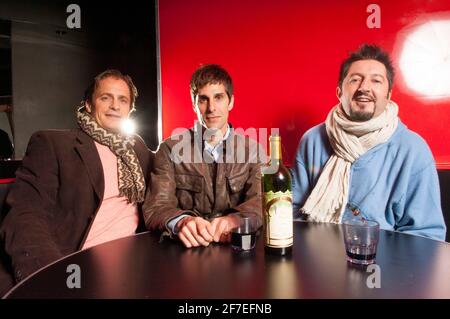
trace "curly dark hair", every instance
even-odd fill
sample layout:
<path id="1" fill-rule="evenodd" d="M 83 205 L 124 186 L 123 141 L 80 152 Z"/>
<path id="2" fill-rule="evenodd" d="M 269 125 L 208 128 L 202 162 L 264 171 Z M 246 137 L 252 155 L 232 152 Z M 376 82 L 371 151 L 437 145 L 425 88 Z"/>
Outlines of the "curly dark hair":
<path id="1" fill-rule="evenodd" d="M 375 60 L 383 64 L 386 68 L 387 76 L 389 87 L 389 91 L 391 91 L 393 84 L 395 72 L 392 62 L 388 54 L 376 45 L 363 44 L 355 51 L 350 53 L 348 57 L 343 61 L 340 67 L 339 80 L 338 85 L 342 90 L 342 84 L 344 79 L 347 75 L 351 65 L 355 62 L 361 60 Z"/>

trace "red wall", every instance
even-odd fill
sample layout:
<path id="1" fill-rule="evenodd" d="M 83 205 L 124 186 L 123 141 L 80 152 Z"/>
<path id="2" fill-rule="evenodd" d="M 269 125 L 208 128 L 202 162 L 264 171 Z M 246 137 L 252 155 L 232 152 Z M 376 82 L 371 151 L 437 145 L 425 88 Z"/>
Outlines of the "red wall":
<path id="1" fill-rule="evenodd" d="M 332 106 L 338 102 L 335 93 L 339 67 L 347 52 L 355 49 L 363 42 L 378 44 L 391 53 L 397 67 L 404 38 L 408 33 L 412 24 L 419 24 L 436 16 L 445 18 L 450 10 L 450 2 L 446 0 L 389 1 L 385 0 L 360 1 L 356 0 L 339 1 L 321 0 L 313 1 L 279 0 L 159 0 L 162 97 L 163 137 L 168 138 L 176 127 L 191 127 L 195 118 L 189 95 L 189 82 L 191 74 L 200 64 L 211 63 L 221 64 L 231 73 L 235 86 L 235 107 L 230 114 L 230 121 L 235 127 L 250 128 L 279 127 L 281 133 L 287 162 L 292 161 L 299 139 L 307 129 L 323 121 Z M 400 106 L 400 118 L 411 129 L 419 133 L 429 144 L 440 168 L 450 168 L 450 149 L 447 145 L 450 138 L 450 100 L 434 100 L 430 103 L 425 97 L 408 89 L 405 84 L 398 66 L 392 99 Z M 373 2 L 381 7 L 381 29 L 369 29 L 366 24 L 367 6 Z"/>

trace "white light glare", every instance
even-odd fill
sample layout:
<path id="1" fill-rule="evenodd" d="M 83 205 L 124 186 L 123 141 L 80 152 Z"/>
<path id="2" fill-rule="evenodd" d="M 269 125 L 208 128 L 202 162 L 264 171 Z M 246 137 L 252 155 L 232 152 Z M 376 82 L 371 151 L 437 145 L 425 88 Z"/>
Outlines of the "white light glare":
<path id="1" fill-rule="evenodd" d="M 444 20 L 434 21 L 432 20 L 424 24 L 408 36 L 406 37 L 403 50 L 400 56 L 399 65 L 407 86 L 412 90 L 425 96 L 434 99 L 446 98 L 450 97 L 450 20 Z"/>
<path id="2" fill-rule="evenodd" d="M 135 133 L 136 129 L 136 125 L 134 121 L 130 119 L 126 118 L 128 119 L 124 119 L 121 124 L 121 132 L 127 135 L 131 135 Z"/>

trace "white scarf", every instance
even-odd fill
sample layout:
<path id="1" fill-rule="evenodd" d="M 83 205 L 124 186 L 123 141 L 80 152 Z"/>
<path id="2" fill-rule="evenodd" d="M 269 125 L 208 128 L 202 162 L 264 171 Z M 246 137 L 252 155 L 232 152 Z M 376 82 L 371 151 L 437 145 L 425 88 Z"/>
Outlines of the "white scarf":
<path id="1" fill-rule="evenodd" d="M 326 129 L 329 140 L 334 152 L 327 162 L 314 188 L 302 209 L 304 213 L 309 215 L 309 220 L 320 222 L 324 222 L 341 223 L 343 213 L 348 201 L 350 172 L 352 163 L 369 150 L 376 146 L 385 142 L 390 138 L 395 131 L 398 125 L 398 107 L 395 102 L 389 101 L 384 111 L 378 116 L 364 122 L 356 122 L 348 120 L 340 104 L 336 105 L 329 113 L 326 120 Z"/>

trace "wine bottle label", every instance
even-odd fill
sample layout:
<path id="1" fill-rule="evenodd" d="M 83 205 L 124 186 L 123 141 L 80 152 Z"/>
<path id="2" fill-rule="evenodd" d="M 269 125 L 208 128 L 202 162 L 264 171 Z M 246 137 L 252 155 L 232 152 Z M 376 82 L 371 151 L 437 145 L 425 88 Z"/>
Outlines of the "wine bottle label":
<path id="1" fill-rule="evenodd" d="M 293 217 L 292 198 L 292 194 L 290 191 L 282 192 L 275 192 L 272 191 L 264 193 L 264 200 L 265 222 L 266 227 L 265 236 L 265 244 L 270 247 L 279 248 L 292 246 L 293 242 Z"/>

